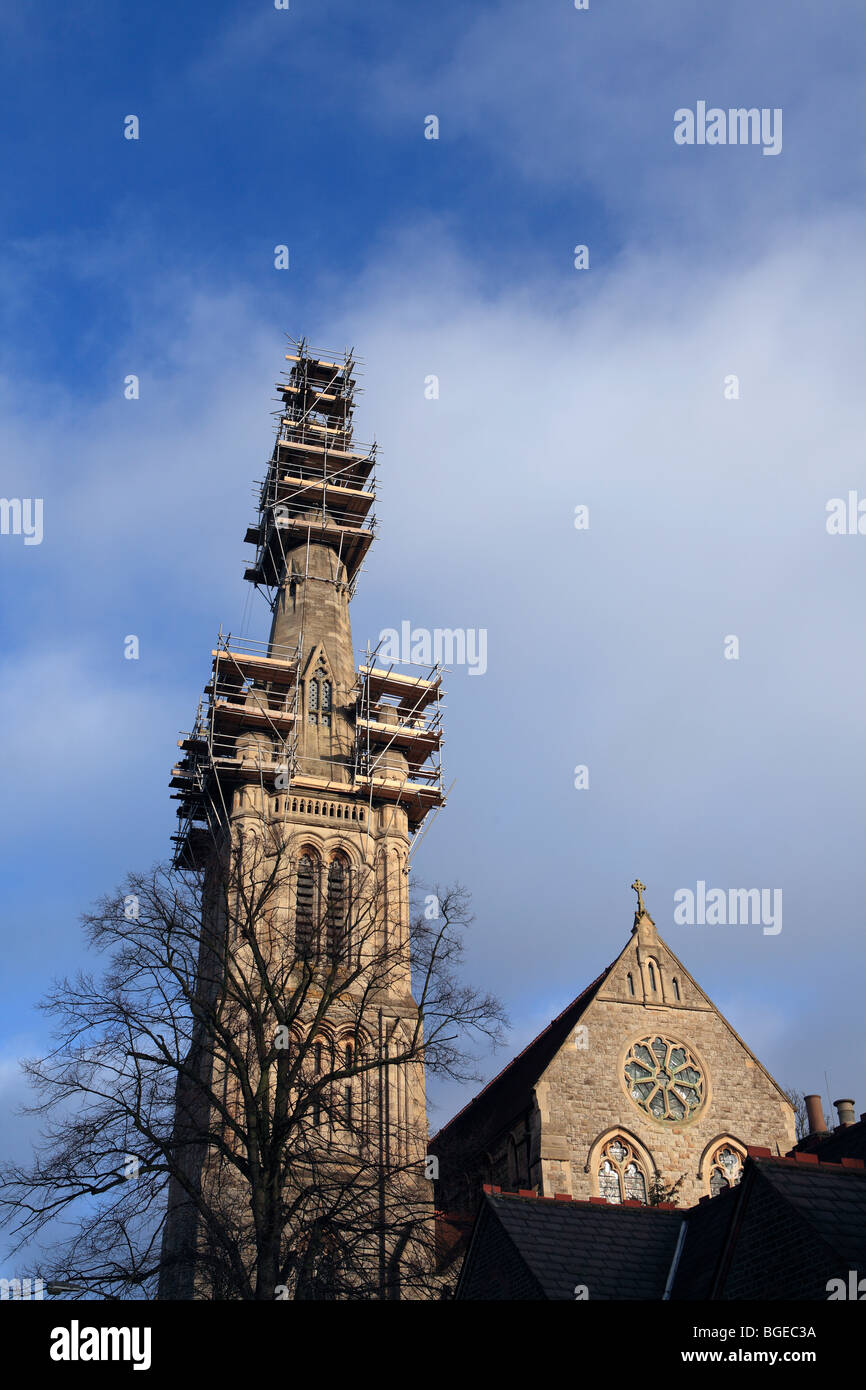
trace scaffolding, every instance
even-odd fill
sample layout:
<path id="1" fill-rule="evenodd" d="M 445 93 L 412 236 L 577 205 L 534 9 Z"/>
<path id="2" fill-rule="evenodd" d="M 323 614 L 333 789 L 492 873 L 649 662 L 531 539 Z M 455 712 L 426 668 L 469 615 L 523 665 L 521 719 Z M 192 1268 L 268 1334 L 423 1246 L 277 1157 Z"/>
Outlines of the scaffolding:
<path id="1" fill-rule="evenodd" d="M 289 785 L 296 761 L 300 648 L 280 648 L 273 644 L 223 636 L 221 630 L 212 657 L 211 675 L 192 730 L 181 735 L 177 745 L 185 755 L 173 768 L 170 784 L 178 804 L 179 828 L 174 837 L 176 866 L 197 867 L 230 817 L 232 793 L 238 784 L 259 784 L 264 792 L 264 776 L 272 780 L 282 771 Z"/>
<path id="2" fill-rule="evenodd" d="M 374 799 L 404 806 L 411 831 L 416 831 L 429 811 L 444 804 L 442 750 L 442 668 L 436 664 L 423 674 L 413 668 L 395 669 L 395 663 L 376 665 L 378 649 L 372 653 L 367 649 L 365 662 L 358 667 L 355 691 L 355 742 L 354 783 L 369 794 L 371 806 Z"/>
<path id="3" fill-rule="evenodd" d="M 177 741 L 182 755 L 171 771 L 179 825 L 173 837 L 177 867 L 199 869 L 222 840 L 236 808 L 238 788 L 256 786 L 268 815 L 314 815 L 365 824 L 369 836 L 374 806 L 404 808 L 410 832 L 417 832 L 428 813 L 444 804 L 442 764 L 442 668 L 397 670 L 368 649 L 349 686 L 333 689 L 334 703 L 342 711 L 346 737 L 326 756 L 300 757 L 302 662 L 306 653 L 303 604 L 296 646 L 219 636 L 212 657 L 211 674 L 192 729 Z M 376 447 L 352 443 L 357 364 L 353 354 L 314 353 L 302 338 L 285 357 L 293 365 L 277 388 L 282 398 L 275 443 L 265 479 L 257 485 L 258 521 L 247 529 L 246 541 L 256 546 L 256 558 L 244 576 L 266 594 L 273 612 L 288 569 L 287 553 L 294 552 L 291 579 L 340 584 L 351 594 L 374 534 Z M 332 579 L 310 573 L 310 546 L 318 542 L 329 546 L 339 562 Z M 299 569 L 301 547 L 307 558 Z"/>
<path id="4" fill-rule="evenodd" d="M 361 445 L 353 441 L 352 422 L 357 386 L 357 363 L 352 351 L 327 355 L 309 350 L 306 339 L 290 340 L 295 350 L 285 356 L 292 365 L 285 380 L 275 385 L 283 401 L 278 415 L 276 439 L 265 477 L 257 486 L 258 518 L 247 530 L 245 541 L 256 546 L 256 560 L 245 569 L 245 578 L 266 592 L 269 602 L 274 605 L 288 550 L 317 541 L 334 545 L 346 571 L 350 595 L 375 534 L 374 518 L 376 445 Z"/>

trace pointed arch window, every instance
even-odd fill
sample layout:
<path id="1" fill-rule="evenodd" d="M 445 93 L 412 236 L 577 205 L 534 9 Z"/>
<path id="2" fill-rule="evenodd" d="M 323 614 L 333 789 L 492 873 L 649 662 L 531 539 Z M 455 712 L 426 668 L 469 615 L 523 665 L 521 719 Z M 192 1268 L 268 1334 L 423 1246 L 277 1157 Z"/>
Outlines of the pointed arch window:
<path id="1" fill-rule="evenodd" d="M 730 1187 L 736 1186 L 742 1178 L 743 1166 L 743 1155 L 731 1143 L 725 1142 L 714 1151 L 710 1166 L 709 1185 L 711 1196 L 716 1196 Z"/>
<path id="2" fill-rule="evenodd" d="M 634 982 L 632 972 L 627 972 L 627 984 L 629 996 L 634 998 L 635 994 Z"/>
<path id="3" fill-rule="evenodd" d="M 342 856 L 336 856 L 328 865 L 327 896 L 327 949 L 329 958 L 333 962 L 341 959 L 347 955 L 349 942 L 349 865 Z"/>
<path id="4" fill-rule="evenodd" d="M 647 1178 L 643 1166 L 628 1141 L 623 1136 L 616 1136 L 604 1145 L 598 1169 L 599 1194 L 610 1203 L 617 1204 L 625 1200 L 636 1200 L 646 1205 L 647 1200 Z"/>
<path id="5" fill-rule="evenodd" d="M 330 728 L 332 721 L 333 697 L 333 685 L 324 658 L 320 656 L 313 673 L 306 683 L 307 697 L 306 701 L 308 723 Z"/>
<path id="6" fill-rule="evenodd" d="M 296 901 L 295 944 L 298 955 L 307 957 L 316 954 L 318 930 L 318 901 L 319 867 L 317 859 L 307 851 L 299 859 L 296 878 Z"/>

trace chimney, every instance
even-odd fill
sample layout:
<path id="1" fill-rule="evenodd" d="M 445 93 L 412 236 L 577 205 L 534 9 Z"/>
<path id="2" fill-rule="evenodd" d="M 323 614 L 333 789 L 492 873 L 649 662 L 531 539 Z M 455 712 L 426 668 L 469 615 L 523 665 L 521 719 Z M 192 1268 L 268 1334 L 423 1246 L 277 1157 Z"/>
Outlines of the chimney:
<path id="1" fill-rule="evenodd" d="M 820 1095 L 813 1094 L 804 1096 L 808 1122 L 808 1131 L 810 1135 L 827 1133 L 827 1128 Z"/>
<path id="2" fill-rule="evenodd" d="M 837 1109 L 839 1120 L 839 1127 L 847 1127 L 855 1123 L 855 1111 L 853 1099 L 842 1099 L 832 1102 Z"/>

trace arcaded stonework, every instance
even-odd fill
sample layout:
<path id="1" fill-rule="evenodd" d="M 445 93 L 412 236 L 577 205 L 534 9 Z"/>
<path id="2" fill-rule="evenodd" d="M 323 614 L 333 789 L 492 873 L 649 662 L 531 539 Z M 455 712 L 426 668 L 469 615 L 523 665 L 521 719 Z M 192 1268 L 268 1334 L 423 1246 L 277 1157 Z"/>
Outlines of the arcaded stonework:
<path id="1" fill-rule="evenodd" d="M 783 1155 L 796 1143 L 792 1107 L 781 1090 L 658 935 L 650 916 L 641 910 L 626 947 L 616 961 L 430 1143 L 440 1162 L 439 1210 L 472 1210 L 484 1181 L 509 1189 L 530 1189 L 545 1197 L 560 1193 L 581 1199 L 605 1197 L 609 1200 L 667 1200 L 676 1183 L 674 1200 L 684 1208 L 735 1180 L 747 1145 L 757 1145 Z M 649 1113 L 647 1105 L 665 1111 L 665 1118 Z M 634 1059 L 640 1057 L 652 1056 L 652 1067 Z"/>

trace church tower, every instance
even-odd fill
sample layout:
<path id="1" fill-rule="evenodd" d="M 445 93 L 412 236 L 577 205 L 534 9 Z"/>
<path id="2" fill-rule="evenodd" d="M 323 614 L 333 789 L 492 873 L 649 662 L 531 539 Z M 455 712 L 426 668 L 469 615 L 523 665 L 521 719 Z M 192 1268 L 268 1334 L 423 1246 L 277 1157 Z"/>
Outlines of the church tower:
<path id="1" fill-rule="evenodd" d="M 226 848 L 263 826 L 285 846 L 291 875 L 277 917 L 274 947 L 326 965 L 341 953 L 356 963 L 371 941 L 358 945 L 355 900 L 360 893 L 375 901 L 375 940 L 398 962 L 375 992 L 376 1025 L 368 1042 L 386 1058 L 400 1054 L 400 1040 L 416 1026 L 418 1011 L 412 996 L 409 945 L 409 851 L 413 837 L 431 810 L 443 804 L 441 772 L 441 671 L 396 670 L 371 651 L 356 665 L 348 606 L 374 535 L 376 445 L 364 446 L 352 438 L 358 371 L 354 356 L 315 352 L 301 339 L 285 357 L 291 367 L 277 387 L 281 400 L 276 439 L 258 495 L 258 515 L 244 539 L 256 549 L 244 577 L 267 598 L 273 616 L 266 644 L 220 635 L 212 655 L 212 671 L 194 728 L 178 742 L 183 754 L 170 781 L 178 801 L 177 867 L 202 871 L 213 884 L 224 871 Z M 376 1094 L 362 1099 L 384 1161 L 421 1159 L 427 1146 L 423 1065 L 387 1066 L 375 1074 Z M 174 1183 L 164 1246 L 176 1266 L 178 1249 L 194 1241 L 188 1205 Z M 192 1297 L 192 1269 L 163 1280 L 161 1297 Z M 335 1050 L 358 1045 L 357 1013 L 351 1044 L 331 1025 L 325 1044 Z M 356 976 L 349 990 L 362 995 L 365 981 Z"/>

